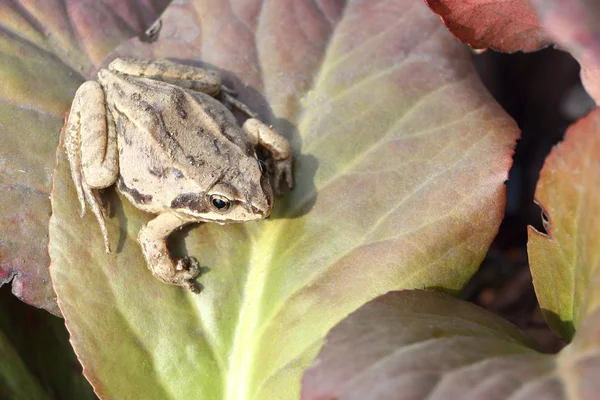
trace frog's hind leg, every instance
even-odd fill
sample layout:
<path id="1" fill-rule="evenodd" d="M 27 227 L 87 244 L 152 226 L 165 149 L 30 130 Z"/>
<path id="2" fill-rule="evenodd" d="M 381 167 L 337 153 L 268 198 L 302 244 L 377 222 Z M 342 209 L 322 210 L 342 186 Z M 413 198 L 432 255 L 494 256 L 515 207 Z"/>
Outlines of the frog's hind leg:
<path id="1" fill-rule="evenodd" d="M 254 112 L 247 106 L 235 98 L 236 92 L 222 84 L 221 76 L 216 72 L 201 68 L 176 63 L 166 60 L 148 60 L 126 59 L 117 58 L 109 64 L 109 70 L 115 72 L 128 75 L 144 77 L 169 83 L 194 91 L 201 92 L 220 99 L 222 101 L 230 104 L 252 118 L 258 118 L 258 114 Z"/>
<path id="2" fill-rule="evenodd" d="M 65 146 L 78 196 L 81 206 L 82 218 L 85 214 L 85 202 L 89 204 L 100 226 L 103 236 L 106 251 L 110 253 L 108 235 L 104 220 L 105 216 L 98 190 L 112 185 L 116 180 L 118 173 L 118 153 L 116 131 L 112 120 L 106 108 L 104 93 L 101 86 L 97 82 L 88 81 L 81 86 L 76 93 L 66 126 Z"/>
<path id="3" fill-rule="evenodd" d="M 236 108 L 244 113 L 249 117 L 254 119 L 258 119 L 259 115 L 250 109 L 246 104 L 241 102 L 235 98 L 231 94 L 224 90 L 220 94 L 223 101 L 227 102 Z"/>
<path id="4" fill-rule="evenodd" d="M 108 68 L 110 71 L 128 75 L 144 77 L 169 83 L 188 89 L 205 93 L 212 96 L 218 95 L 222 89 L 222 83 L 220 75 L 216 72 L 197 67 L 190 66 L 176 63 L 166 60 L 141 60 L 125 58 L 126 59 L 118 58 L 111 62 Z M 229 91 L 225 87 L 224 91 Z"/>

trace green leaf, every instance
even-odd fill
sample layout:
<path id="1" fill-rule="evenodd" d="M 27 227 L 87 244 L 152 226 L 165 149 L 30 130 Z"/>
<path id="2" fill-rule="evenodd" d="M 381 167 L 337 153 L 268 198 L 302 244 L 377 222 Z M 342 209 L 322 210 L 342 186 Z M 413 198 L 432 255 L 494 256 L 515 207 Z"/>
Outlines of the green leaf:
<path id="1" fill-rule="evenodd" d="M 513 121 L 494 103 L 477 78 L 468 51 L 442 29 L 423 3 L 405 0 L 315 4 L 309 1 L 253 2 L 178 2 L 167 8 L 158 41 L 149 45 L 135 40 L 118 48 L 113 55 L 171 59 L 218 68 L 239 97 L 293 142 L 297 187 L 276 202 L 274 215 L 266 222 L 221 226 L 203 223 L 172 239 L 181 251 L 197 257 L 208 270 L 197 280 L 204 288 L 198 295 L 157 282 L 147 269 L 136 240 L 140 226 L 152 218 L 109 190 L 104 195 L 109 207 L 108 229 L 115 253 L 105 255 L 99 228 L 91 215 L 80 221 L 77 201 L 63 152 L 55 173 L 50 230 L 51 274 L 74 346 L 95 389 L 104 398 L 294 399 L 299 395 L 301 374 L 317 353 L 328 330 L 363 303 L 390 290 L 430 286 L 456 293 L 476 270 L 498 228 L 505 207 L 504 185 L 518 131 Z"/>
<path id="2" fill-rule="evenodd" d="M 528 251 L 534 286 L 545 318 L 554 331 L 568 341 L 585 318 L 596 311 L 600 303 L 598 275 L 600 263 L 600 249 L 597 244 L 600 233 L 600 152 L 600 110 L 596 109 L 567 129 L 564 141 L 555 147 L 546 160 L 536 189 L 535 198 L 544 210 L 546 235 L 529 226 Z"/>
<path id="3" fill-rule="evenodd" d="M 118 0 L 85 1 L 45 0 L 34 2 L 11 1 L 0 4 L 0 238 L 0 286 L 12 280 L 14 294 L 25 302 L 60 315 L 48 272 L 49 259 L 47 253 L 47 226 L 51 209 L 48 201 L 59 133 L 64 113 L 68 110 L 75 90 L 91 72 L 98 68 L 105 55 L 126 39 L 141 34 L 169 2 L 165 0 L 122 1 Z"/>

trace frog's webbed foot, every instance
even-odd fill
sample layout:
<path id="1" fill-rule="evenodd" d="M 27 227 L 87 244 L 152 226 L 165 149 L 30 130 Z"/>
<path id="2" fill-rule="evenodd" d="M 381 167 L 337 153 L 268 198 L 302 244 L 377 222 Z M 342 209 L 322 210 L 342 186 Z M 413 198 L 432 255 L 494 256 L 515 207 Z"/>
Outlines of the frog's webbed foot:
<path id="1" fill-rule="evenodd" d="M 175 230 L 190 222 L 183 220 L 175 215 L 167 213 L 158 215 L 155 219 L 148 222 L 139 232 L 138 239 L 141 245 L 143 254 L 146 260 L 148 266 L 154 277 L 165 283 L 184 287 L 196 293 L 199 291 L 194 282 L 194 278 L 199 275 L 200 271 L 199 263 L 192 257 L 184 257 L 174 261 L 167 248 L 167 237 Z"/>
<path id="2" fill-rule="evenodd" d="M 292 189 L 294 185 L 292 167 L 292 148 L 288 141 L 281 135 L 265 124 L 261 121 L 255 118 L 249 118 L 244 124 L 242 128 L 255 143 L 260 145 L 269 151 L 272 157 L 271 165 L 274 173 L 274 190 L 276 195 L 280 196 L 282 192 L 281 190 L 282 180 L 286 183 L 289 189 Z"/>
<path id="3" fill-rule="evenodd" d="M 195 293 L 199 292 L 198 288 L 193 281 L 194 278 L 200 274 L 200 265 L 194 257 L 186 256 L 177 260 L 175 268 L 176 273 L 179 286 L 186 287 L 190 290 Z"/>
<path id="4" fill-rule="evenodd" d="M 110 252 L 109 240 L 105 222 L 105 213 L 98 190 L 110 186 L 115 182 L 118 172 L 118 153 L 115 127 L 106 109 L 104 93 L 101 86 L 95 81 L 88 81 L 81 85 L 77 91 L 65 126 L 65 147 L 81 208 L 81 217 L 85 217 L 86 203 L 89 204 L 100 226 L 106 251 Z"/>
<path id="5" fill-rule="evenodd" d="M 288 189 L 293 189 L 294 186 L 292 170 L 292 157 L 281 160 L 273 160 L 274 180 L 274 191 L 277 196 L 281 196 L 282 192 L 281 188 L 282 182 L 286 182 Z"/>

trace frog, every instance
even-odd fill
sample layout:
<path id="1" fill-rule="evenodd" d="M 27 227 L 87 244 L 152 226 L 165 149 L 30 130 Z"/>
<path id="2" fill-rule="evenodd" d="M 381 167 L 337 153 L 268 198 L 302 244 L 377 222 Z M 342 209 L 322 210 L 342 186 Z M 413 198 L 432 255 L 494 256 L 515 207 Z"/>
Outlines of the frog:
<path id="1" fill-rule="evenodd" d="M 108 217 L 101 195 L 103 190 L 114 185 L 121 195 L 136 208 L 156 216 L 140 228 L 137 238 L 145 261 L 153 276 L 164 283 L 184 287 L 196 293 L 200 290 L 194 281 L 202 269 L 194 256 L 173 257 L 167 247 L 168 238 L 175 231 L 190 223 L 212 222 L 220 224 L 249 222 L 268 218 L 272 210 L 274 195 L 281 195 L 283 186 L 293 189 L 292 147 L 285 137 L 263 122 L 255 112 L 236 98 L 236 92 L 223 84 L 221 75 L 215 71 L 166 60 L 145 60 L 129 58 L 117 58 L 97 73 L 97 79 L 84 82 L 76 92 L 66 121 L 64 145 L 83 219 L 89 206 L 99 225 L 106 253 L 112 253 L 105 221 Z M 267 156 L 268 168 L 256 153 L 260 147 Z M 236 108 L 247 118 L 240 124 L 233 112 Z"/>

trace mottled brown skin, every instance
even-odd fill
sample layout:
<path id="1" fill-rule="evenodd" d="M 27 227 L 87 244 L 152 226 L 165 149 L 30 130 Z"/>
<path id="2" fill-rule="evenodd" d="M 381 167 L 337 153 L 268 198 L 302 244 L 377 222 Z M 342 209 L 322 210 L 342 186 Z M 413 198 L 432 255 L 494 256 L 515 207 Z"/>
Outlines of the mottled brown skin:
<path id="1" fill-rule="evenodd" d="M 66 127 L 65 145 L 83 216 L 88 203 L 96 216 L 103 234 L 106 250 L 110 252 L 108 236 L 104 221 L 105 216 L 98 190 L 116 183 L 119 191 L 137 208 L 158 215 L 141 229 L 138 238 L 148 265 L 154 276 L 164 282 L 197 290 L 193 280 L 199 273 L 198 262 L 192 257 L 174 260 L 167 250 L 166 240 L 173 231 L 190 222 L 244 222 L 266 218 L 271 212 L 273 196 L 269 180 L 256 156 L 255 147 L 260 144 L 272 154 L 274 168 L 276 193 L 282 180 L 292 189 L 292 150 L 287 140 L 256 118 L 256 114 L 230 95 L 231 91 L 222 86 L 219 75 L 213 72 L 165 61 L 115 60 L 98 74 L 98 81 L 86 81 L 76 93 Z M 241 128 L 227 107 L 213 96 L 218 96 L 250 115 Z"/>

